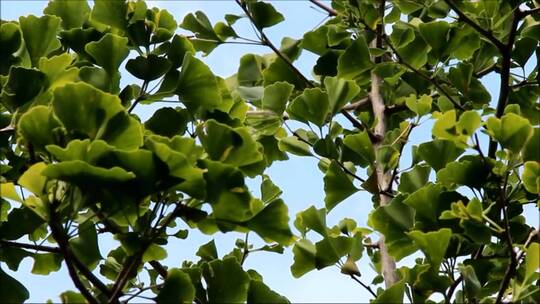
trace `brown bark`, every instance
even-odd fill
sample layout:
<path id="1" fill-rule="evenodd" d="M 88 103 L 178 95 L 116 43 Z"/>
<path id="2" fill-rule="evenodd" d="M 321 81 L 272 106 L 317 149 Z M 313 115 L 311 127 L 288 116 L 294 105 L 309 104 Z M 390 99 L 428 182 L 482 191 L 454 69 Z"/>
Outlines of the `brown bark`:
<path id="1" fill-rule="evenodd" d="M 374 145 L 374 149 L 378 150 L 385 136 L 387 125 L 387 119 L 385 111 L 385 103 L 380 90 L 381 86 L 382 80 L 379 76 L 371 71 L 371 88 L 370 97 L 373 111 L 376 121 L 376 125 L 373 133 L 378 140 Z M 390 287 L 397 282 L 398 278 L 396 274 L 396 264 L 394 260 L 389 254 L 385 242 L 384 236 L 381 236 L 379 243 L 379 250 L 381 258 L 382 273 L 386 287 Z M 386 171 L 381 163 L 376 163 L 375 167 L 379 192 L 380 206 L 385 206 L 390 203 L 391 197 L 387 194 L 391 187 L 393 178 L 391 171 Z M 384 32 L 384 25 L 381 21 L 377 27 L 376 34 L 376 38 L 373 42 L 373 46 L 380 48 L 382 47 Z M 379 5 L 379 18 L 383 19 L 384 13 L 385 1 L 382 0 Z M 376 63 L 381 61 L 380 57 L 371 59 Z"/>

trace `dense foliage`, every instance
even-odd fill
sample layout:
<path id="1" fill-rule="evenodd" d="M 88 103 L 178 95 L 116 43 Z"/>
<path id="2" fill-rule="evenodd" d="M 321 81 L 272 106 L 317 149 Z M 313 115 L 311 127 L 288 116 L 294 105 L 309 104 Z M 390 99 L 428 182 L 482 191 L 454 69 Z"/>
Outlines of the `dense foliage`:
<path id="1" fill-rule="evenodd" d="M 240 302 L 287 303 L 287 299 L 271 290 L 256 271 L 242 267 L 249 253 L 257 251 L 283 252 L 290 245 L 295 258 L 290 270 L 295 277 L 333 265 L 368 290 L 376 303 L 441 301 L 446 302 L 538 302 L 540 297 L 538 229 L 525 221 L 523 207 L 530 204 L 537 210 L 540 190 L 540 138 L 539 73 L 540 8 L 536 1 L 378 0 L 334 0 L 330 5 L 310 0 L 330 18 L 300 39 L 284 38 L 279 46 L 265 35 L 265 29 L 285 20 L 268 1 L 236 0 L 244 14 L 224 16 L 224 21 L 212 25 L 202 11 L 188 14 L 180 23 L 166 10 L 148 7 L 144 1 L 96 0 L 91 8 L 86 1 L 52 0 L 41 17 L 31 16 L 1 23 L 0 104 L 0 292 L 3 302 L 23 302 L 29 295 L 25 287 L 1 269 L 7 267 L 15 272 L 24 257 L 34 258 L 33 274 L 45 275 L 58 270 L 64 262 L 77 289 L 61 294 L 62 302 L 115 303 L 137 300 L 137 296 L 152 294 L 157 302 L 235 303 Z M 287 161 L 287 153 L 319 159 L 319 168 L 324 174 L 325 208 L 310 207 L 297 214 L 291 231 L 287 206 L 279 189 L 263 172 L 276 161 Z M 219 256 L 214 241 L 201 246 L 197 254 L 201 260 L 163 266 L 169 238 L 189 238 L 189 231 L 175 227 L 180 220 L 208 235 L 237 230 L 247 235 L 230 254 Z M 237 73 L 226 79 L 215 76 L 196 53 L 208 53 L 231 42 L 268 46 L 269 55 L 243 55 Z M 366 228 L 350 217 L 328 228 L 325 215 L 358 190 L 372 193 L 372 208 Z M 174 106 L 160 108 L 144 123 L 133 111 L 138 104 L 173 99 Z M 294 62 L 304 50 L 319 56 L 310 78 L 295 68 Z M 366 282 L 355 262 L 367 254 L 379 275 Z M 433 120 L 432 141 L 409 143 L 411 133 Z M 243 17 L 253 23 L 254 37 L 239 37 L 234 23 Z M 261 197 L 255 197 L 245 184 L 246 177 L 262 176 Z M 498 92 L 489 92 L 480 80 L 488 74 L 500 78 Z M 100 240 L 112 235 L 120 246 L 101 256 Z M 140 81 L 121 88 L 120 66 Z M 268 244 L 256 249 L 248 242 L 247 233 L 261 237 Z M 422 257 L 398 268 L 395 263 L 419 251 Z M 287 125 L 288 119 L 306 125 L 294 131 Z M 140 282 L 137 273 L 147 271 L 151 281 Z M 411 165 L 401 163 L 404 153 L 410 154 Z M 177 34 L 178 27 L 194 35 Z"/>

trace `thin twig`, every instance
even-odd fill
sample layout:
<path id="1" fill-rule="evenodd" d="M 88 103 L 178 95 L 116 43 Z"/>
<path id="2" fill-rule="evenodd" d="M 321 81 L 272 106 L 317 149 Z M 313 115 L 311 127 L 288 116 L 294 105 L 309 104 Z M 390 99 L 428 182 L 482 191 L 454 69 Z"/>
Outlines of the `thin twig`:
<path id="1" fill-rule="evenodd" d="M 350 277 L 355 281 L 361 285 L 363 287 L 372 295 L 376 298 L 377 296 L 377 294 L 368 286 L 362 282 L 353 274 L 351 274 Z"/>
<path id="2" fill-rule="evenodd" d="M 121 302 L 126 303 L 127 303 L 132 299 L 136 297 L 142 297 L 139 295 L 146 291 L 156 288 L 160 288 L 165 284 L 163 283 L 160 284 L 157 284 L 148 286 L 143 288 L 141 288 L 135 293 L 131 295 L 125 300 Z M 153 298 L 149 298 L 147 299 L 151 299 Z M 144 298 L 146 298 L 145 296 Z"/>
<path id="3" fill-rule="evenodd" d="M 240 263 L 240 265 L 243 265 L 246 259 L 249 254 L 249 247 L 248 240 L 249 232 L 247 232 L 245 236 L 243 251 L 242 256 Z"/>
<path id="4" fill-rule="evenodd" d="M 477 133 L 474 134 L 474 138 L 475 144 L 474 142 L 474 147 L 478 152 L 482 159 L 485 160 L 485 156 L 481 148 L 479 140 Z"/>
<path id="5" fill-rule="evenodd" d="M 149 82 L 145 80 L 142 85 L 140 89 L 139 93 L 137 97 L 127 112 L 130 113 L 133 111 L 140 101 L 142 101 L 146 96 L 146 90 L 149 83 Z"/>

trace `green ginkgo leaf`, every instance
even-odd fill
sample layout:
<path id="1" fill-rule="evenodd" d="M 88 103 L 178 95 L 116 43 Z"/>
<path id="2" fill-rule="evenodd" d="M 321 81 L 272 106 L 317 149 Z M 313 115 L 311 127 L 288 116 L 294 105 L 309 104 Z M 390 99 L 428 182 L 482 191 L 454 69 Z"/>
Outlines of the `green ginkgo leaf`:
<path id="1" fill-rule="evenodd" d="M 430 232 L 412 231 L 407 234 L 417 245 L 424 253 L 428 259 L 431 265 L 432 269 L 438 269 L 445 256 L 452 232 L 449 228 L 444 228 L 437 231 Z"/>
<path id="2" fill-rule="evenodd" d="M 529 279 L 534 278 L 534 277 L 540 267 L 540 244 L 537 242 L 532 242 L 527 249 L 526 253 L 525 270 L 525 274 L 524 283 L 526 283 L 531 280 Z"/>
<path id="3" fill-rule="evenodd" d="M 205 125 L 205 133 L 201 135 L 201 141 L 204 148 L 212 159 L 221 161 L 225 163 L 237 166 L 243 166 L 252 164 L 262 160 L 264 155 L 261 152 L 260 147 L 257 143 L 251 136 L 245 127 L 234 129 L 227 125 L 219 123 L 214 120 L 208 120 Z"/>
<path id="4" fill-rule="evenodd" d="M 199 247 L 199 248 L 196 253 L 196 255 L 200 257 L 203 260 L 207 261 L 211 261 L 219 258 L 214 240 L 212 240 L 207 243 Z"/>
<path id="5" fill-rule="evenodd" d="M 317 209 L 313 206 L 312 206 L 298 213 L 297 214 L 296 219 L 294 223 L 297 229 L 301 231 L 303 235 L 309 230 L 315 231 L 324 237 L 327 236 L 326 215 L 327 211 L 325 208 Z"/>
<path id="6" fill-rule="evenodd" d="M 11 303 L 22 303 L 29 298 L 29 293 L 27 289 L 22 284 L 12 277 L 7 274 L 0 268 L 0 292 L 2 295 L 2 300 Z"/>
<path id="7" fill-rule="evenodd" d="M 280 199 L 277 199 L 267 205 L 251 219 L 246 223 L 246 227 L 254 231 L 265 239 L 271 240 L 285 246 L 289 245 L 294 241 L 294 237 L 288 225 L 289 220 L 288 213 L 288 209 L 284 202 Z"/>
<path id="8" fill-rule="evenodd" d="M 31 271 L 33 274 L 44 275 L 48 275 L 52 272 L 55 272 L 61 269 L 62 257 L 59 253 L 45 253 L 43 254 L 34 254 L 33 259 L 34 257 L 34 263 Z"/>
<path id="9" fill-rule="evenodd" d="M 140 123 L 134 118 L 128 115 L 119 98 L 115 95 L 109 94 L 95 88 L 82 82 L 67 85 L 56 89 L 54 93 L 53 106 L 54 113 L 59 119 L 66 129 L 73 134 L 83 134 L 89 138 L 94 139 L 103 139 L 109 144 L 116 147 L 126 149 L 133 149 L 142 145 L 142 128 Z M 77 99 L 77 103 L 72 101 Z"/>
<path id="10" fill-rule="evenodd" d="M 183 135 L 186 130 L 189 119 L 189 113 L 184 109 L 176 109 L 169 107 L 165 107 L 157 110 L 148 121 L 145 122 L 145 128 L 149 130 L 158 135 L 162 135 L 164 136 L 171 137 L 175 135 Z"/>
<path id="11" fill-rule="evenodd" d="M 82 26 L 86 21 L 90 13 L 90 8 L 87 1 L 83 0 L 79 1 L 59 0 L 50 1 L 44 11 L 45 14 L 59 16 L 62 20 L 62 27 L 67 30 L 74 28 L 78 28 Z"/>
<path id="12" fill-rule="evenodd" d="M 418 28 L 421 35 L 431 48 L 430 52 L 434 57 L 438 58 L 444 54 L 447 48 L 448 38 L 448 33 L 450 29 L 450 25 L 445 21 L 434 21 L 430 22 L 424 23 L 419 24 Z"/>
<path id="13" fill-rule="evenodd" d="M 336 161 L 332 161 L 325 174 L 324 179 L 325 201 L 325 205 L 328 211 L 332 209 L 348 197 L 358 191 L 347 174 L 343 170 Z"/>
<path id="14" fill-rule="evenodd" d="M 500 143 L 503 148 L 508 149 L 515 153 L 519 153 L 529 139 L 533 134 L 533 130 L 531 125 L 527 119 L 513 113 L 506 114 L 500 119 L 493 117 L 488 118 L 487 123 L 487 128 L 490 135 Z"/>
<path id="15" fill-rule="evenodd" d="M 362 159 L 365 165 L 373 164 L 376 158 L 375 155 L 375 151 L 372 143 L 367 132 L 363 131 L 357 133 L 348 135 L 344 138 L 343 142 L 345 146 L 352 150 L 358 157 Z"/>
<path id="16" fill-rule="evenodd" d="M 207 285 L 208 299 L 210 303 L 236 303 L 245 302 L 247 299 L 250 282 L 249 275 L 245 272 L 243 270 L 235 257 L 229 257 L 222 260 L 214 260 L 203 266 L 203 275 Z"/>
<path id="17" fill-rule="evenodd" d="M 128 181 L 135 178 L 135 174 L 127 171 L 119 167 L 114 167 L 109 169 L 93 166 L 85 162 L 77 160 L 72 161 L 67 161 L 49 165 L 43 171 L 43 175 L 52 178 L 75 183 L 81 185 L 87 184 L 91 181 L 98 184 L 105 185 L 109 183 L 119 183 Z"/>
<path id="18" fill-rule="evenodd" d="M 195 288 L 192 283 L 190 276 L 186 273 L 180 269 L 173 268 L 169 270 L 163 286 L 159 292 L 156 298 L 156 303 L 192 303 L 195 297 Z"/>
<path id="19" fill-rule="evenodd" d="M 176 93 L 180 96 L 181 101 L 190 107 L 195 108 L 201 107 L 205 109 L 212 109 L 218 106 L 222 100 L 216 78 L 207 65 L 200 60 L 196 58 L 190 53 L 187 52 L 183 60 L 182 67 L 179 77 Z"/>
<path id="20" fill-rule="evenodd" d="M 142 56 L 138 56 L 137 58 L 128 60 L 126 64 L 126 70 L 136 77 L 143 80 L 147 81 L 151 81 L 157 79 L 165 74 L 171 67 L 171 63 L 165 58 L 151 54 L 146 57 Z"/>
<path id="21" fill-rule="evenodd" d="M 47 89 L 50 93 L 56 88 L 65 85 L 65 84 L 79 81 L 79 69 L 75 67 L 71 66 L 75 59 L 73 55 L 69 54 L 64 54 L 46 58 L 41 58 L 38 65 L 40 70 L 45 74 L 48 81 Z"/>
<path id="22" fill-rule="evenodd" d="M 256 303 L 260 304 L 267 303 L 291 303 L 283 296 L 282 296 L 271 289 L 264 283 L 261 281 L 251 279 L 248 294 L 247 303 Z"/>
<path id="23" fill-rule="evenodd" d="M 7 80 L 4 85 L 0 97 L 0 102 L 9 110 L 14 113 L 17 108 L 25 105 L 40 93 L 46 81 L 46 75 L 40 71 L 33 69 L 29 69 L 21 67 L 11 67 Z"/>
<path id="24" fill-rule="evenodd" d="M 315 244 L 316 252 L 315 260 L 316 268 L 321 269 L 333 265 L 344 256 L 352 249 L 353 241 L 354 239 L 342 236 L 332 237 L 329 236 L 324 238 L 320 241 Z"/>
<path id="25" fill-rule="evenodd" d="M 248 2 L 248 9 L 252 15 L 254 24 L 259 28 L 263 28 L 270 27 L 284 21 L 284 16 L 276 10 L 270 3 L 260 2 Z"/>
<path id="26" fill-rule="evenodd" d="M 406 106 L 412 111 L 416 113 L 418 116 L 422 116 L 427 114 L 431 110 L 432 98 L 431 96 L 427 95 L 423 95 L 418 98 L 417 99 L 415 95 L 410 95 L 409 97 L 405 99 Z"/>
<path id="27" fill-rule="evenodd" d="M 74 253 L 84 265 L 86 265 L 92 271 L 98 264 L 102 257 L 100 253 L 97 234 L 95 225 L 90 220 L 84 223 L 79 225 L 78 230 L 78 236 L 69 240 L 69 243 Z"/>
<path id="28" fill-rule="evenodd" d="M 360 87 L 353 81 L 341 79 L 337 77 L 325 77 L 324 83 L 328 96 L 330 114 L 334 114 L 340 111 L 343 107 L 345 105 L 353 101 L 356 96 L 360 93 Z"/>
<path id="29" fill-rule="evenodd" d="M 39 196 L 43 194 L 45 189 L 45 185 L 47 181 L 46 177 L 43 173 L 47 166 L 47 164 L 43 162 L 40 162 L 33 165 L 24 172 L 19 179 L 17 183 L 27 189 L 34 194 Z"/>
<path id="30" fill-rule="evenodd" d="M 351 44 L 339 58 L 337 66 L 338 77 L 351 80 L 356 80 L 373 66 L 373 64 L 370 58 L 370 53 L 365 39 L 363 35 L 361 35 L 355 40 Z"/>
<path id="31" fill-rule="evenodd" d="M 294 86 L 286 82 L 277 82 L 265 87 L 262 99 L 262 108 L 272 111 L 278 115 L 282 115 L 285 110 L 287 102 L 293 90 Z"/>
<path id="32" fill-rule="evenodd" d="M 37 106 L 31 108 L 29 111 L 22 115 L 19 121 L 17 129 L 18 133 L 28 142 L 34 146 L 36 150 L 44 150 L 45 146 L 50 144 L 54 144 L 56 140 L 54 131 L 61 126 L 60 122 L 53 116 L 49 107 L 43 106 Z"/>
<path id="33" fill-rule="evenodd" d="M 183 62 L 185 56 L 187 52 L 195 53 L 195 49 L 189 39 L 184 36 L 179 35 L 175 35 L 172 39 L 169 48 L 167 52 L 167 59 L 172 63 L 172 67 L 177 68 L 181 66 Z"/>
<path id="34" fill-rule="evenodd" d="M 192 13 L 187 14 L 180 25 L 180 27 L 190 31 L 194 33 L 197 39 L 191 39 L 192 44 L 195 48 L 204 52 L 208 54 L 223 41 L 221 39 L 217 34 L 211 24 L 207 16 L 201 11 L 196 11 L 194 14 Z"/>
<path id="35" fill-rule="evenodd" d="M 316 269 L 316 249 L 315 245 L 308 240 L 302 239 L 295 244 L 292 250 L 294 257 L 294 262 L 290 267 L 292 275 L 296 278 L 298 278 L 312 270 Z"/>
<path id="36" fill-rule="evenodd" d="M 2 46 L 0 53 L 3 56 L 7 56 L 12 54 L 20 48 L 22 40 L 22 35 L 19 28 L 18 24 L 5 22 L 0 25 L 0 43 Z"/>
<path id="37" fill-rule="evenodd" d="M 540 162 L 540 127 L 539 129 L 538 127 L 533 129 L 533 134 L 525 146 L 522 152 L 523 160 L 526 161 L 535 161 Z"/>
<path id="38" fill-rule="evenodd" d="M 448 163 L 445 168 L 442 169 L 437 172 L 437 181 L 442 184 L 450 186 L 453 185 L 465 185 L 470 187 L 479 188 L 483 184 L 483 180 L 487 177 L 489 170 L 484 163 L 479 157 L 477 158 L 470 157 L 470 158 L 458 161 Z"/>
<path id="39" fill-rule="evenodd" d="M 540 163 L 535 161 L 529 161 L 524 164 L 524 168 L 522 176 L 523 184 L 525 188 L 528 192 L 533 193 L 540 194 Z"/>
<path id="40" fill-rule="evenodd" d="M 86 300 L 83 295 L 77 292 L 73 291 L 66 291 L 62 293 L 59 296 L 63 304 L 74 303 L 82 303 L 86 301 Z"/>
<path id="41" fill-rule="evenodd" d="M 328 95 L 319 88 L 312 88 L 303 90 L 303 93 L 293 100 L 289 105 L 287 109 L 287 112 L 292 119 L 301 121 L 305 123 L 311 122 L 320 127 L 324 125 L 328 114 L 329 104 Z"/>
<path id="42" fill-rule="evenodd" d="M 432 141 L 421 144 L 418 148 L 418 152 L 419 156 L 423 159 L 436 171 L 440 170 L 440 169 L 445 167 L 447 163 L 453 161 L 460 155 L 464 152 L 464 149 L 457 147 L 453 141 L 436 139 Z"/>
<path id="43" fill-rule="evenodd" d="M 47 15 L 40 17 L 30 15 L 26 17 L 20 17 L 19 20 L 20 27 L 25 44 L 33 66 L 37 66 L 40 58 L 46 56 L 51 52 L 60 47 L 60 42 L 57 37 L 58 32 L 60 27 L 61 19 L 55 16 Z"/>
<path id="44" fill-rule="evenodd" d="M 415 165 L 410 171 L 402 173 L 400 183 L 398 187 L 398 191 L 405 193 L 412 193 L 425 185 L 428 181 L 431 170 L 430 166 L 422 165 Z"/>
<path id="45" fill-rule="evenodd" d="M 122 0 L 96 0 L 91 13 L 90 20 L 109 26 L 122 31 L 126 29 L 127 23 L 126 16 L 127 18 L 127 5 L 126 1 Z"/>
<path id="46" fill-rule="evenodd" d="M 405 291 L 405 284 L 403 281 L 399 281 L 387 289 L 377 296 L 377 297 L 374 301 L 370 302 L 374 304 L 377 303 L 383 304 L 386 303 L 401 303 L 403 302 L 403 298 Z"/>
<path id="47" fill-rule="evenodd" d="M 476 298 L 480 294 L 482 287 L 482 286 L 477 277 L 474 268 L 470 265 L 466 265 L 468 266 L 462 265 L 464 266 L 459 267 L 460 272 L 464 279 L 465 285 L 465 292 L 469 298 Z"/>
<path id="48" fill-rule="evenodd" d="M 409 229 L 413 227 L 414 221 L 414 210 L 410 207 L 403 203 L 404 196 L 402 195 L 393 199 L 388 205 L 379 207 L 370 213 L 368 220 L 368 224 L 375 229 L 380 232 L 385 236 L 385 245 L 387 246 L 389 254 L 398 261 L 416 251 L 417 247 L 410 240 L 406 233 Z"/>
<path id="49" fill-rule="evenodd" d="M 121 64 L 128 55 L 129 54 L 128 43 L 128 39 L 114 34 L 108 33 L 102 37 L 99 41 L 86 44 L 85 51 L 92 56 L 96 63 L 105 69 L 110 76 L 114 75 L 118 73 L 118 69 Z M 115 0 L 113 1 L 99 1 L 102 2 L 118 2 Z"/>

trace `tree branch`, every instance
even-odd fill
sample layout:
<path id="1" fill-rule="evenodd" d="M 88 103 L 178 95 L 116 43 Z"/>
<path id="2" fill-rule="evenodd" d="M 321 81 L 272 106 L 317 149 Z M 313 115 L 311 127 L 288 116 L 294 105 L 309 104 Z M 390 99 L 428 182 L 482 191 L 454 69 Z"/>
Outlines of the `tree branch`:
<path id="1" fill-rule="evenodd" d="M 283 53 L 270 41 L 264 32 L 262 28 L 258 27 L 254 21 L 253 17 L 249 11 L 246 5 L 240 0 L 236 0 L 236 2 L 242 9 L 248 18 L 255 27 L 258 33 L 261 38 L 261 43 L 267 46 L 284 62 L 288 65 L 294 74 L 304 82 L 305 86 L 311 88 L 315 87 L 311 81 L 305 77 Z M 345 116 L 346 119 L 350 121 L 353 126 L 363 131 L 364 125 L 356 119 L 345 110 L 341 108 L 340 113 Z M 311 2 L 318 6 L 322 8 L 327 7 L 315 0 L 311 1 Z"/>
<path id="2" fill-rule="evenodd" d="M 451 299 L 455 290 L 460 283 L 461 283 L 463 279 L 464 278 L 460 275 L 452 284 L 448 290 L 447 294 L 445 294 L 445 303 L 451 304 Z"/>
<path id="3" fill-rule="evenodd" d="M 538 7 L 536 8 L 523 11 L 522 10 L 519 14 L 520 19 L 521 19 L 532 14 L 540 13 L 540 7 Z"/>
<path id="4" fill-rule="evenodd" d="M 21 243 L 17 242 L 4 240 L 0 240 L 0 247 L 6 246 L 9 247 L 13 247 L 17 248 L 33 250 L 46 252 L 55 253 L 61 253 L 61 251 L 59 247 L 55 247 L 39 245 Z"/>
<path id="5" fill-rule="evenodd" d="M 372 296 L 376 298 L 377 296 L 377 294 L 367 285 L 362 282 L 353 274 L 351 274 L 350 277 L 355 281 L 358 283 L 368 291 Z"/>
<path id="6" fill-rule="evenodd" d="M 506 46 L 502 42 L 496 38 L 490 30 L 486 30 L 479 25 L 467 16 L 457 6 L 452 0 L 444 0 L 458 15 L 461 20 L 470 26 L 487 39 L 493 44 L 502 52 Z"/>
<path id="7" fill-rule="evenodd" d="M 534 240 L 535 236 L 539 234 L 540 231 L 536 229 L 531 231 L 526 241 L 523 246 L 525 248 L 516 257 L 515 253 L 512 248 L 512 257 L 511 262 L 506 271 L 500 286 L 498 294 L 496 299 L 496 303 L 502 303 L 502 299 L 506 290 L 507 289 L 511 279 L 519 265 L 520 261 L 525 254 L 526 250 L 530 244 Z"/>
<path id="8" fill-rule="evenodd" d="M 139 93 L 137 97 L 133 103 L 127 111 L 129 113 L 131 113 L 133 111 L 140 101 L 144 99 L 149 82 L 145 80 L 142 85 L 139 91 Z"/>
<path id="9" fill-rule="evenodd" d="M 380 90 L 382 82 L 382 78 L 371 70 L 371 89 L 370 93 L 371 103 L 374 115 L 377 122 L 374 131 L 375 136 L 381 139 L 385 137 L 387 126 L 387 119 L 385 111 L 385 103 Z M 380 236 L 379 247 L 381 258 L 382 272 L 386 287 L 390 287 L 397 282 L 398 278 L 396 274 L 396 266 L 395 262 L 388 252 L 385 242 L 384 234 Z M 387 191 L 392 183 L 392 176 L 391 172 L 387 172 L 382 164 L 377 163 L 375 167 L 379 192 L 380 206 L 385 206 L 389 204 L 391 197 L 381 191 Z M 373 47 L 382 48 L 384 32 L 384 26 L 383 21 L 385 10 L 385 0 L 379 2 L 379 15 L 380 23 L 377 24 L 375 40 L 372 42 Z M 375 57 L 371 59 L 376 63 L 381 63 L 382 57 Z M 374 143 L 375 150 L 379 149 L 380 145 L 382 144 L 382 140 Z"/>
<path id="10" fill-rule="evenodd" d="M 135 267 L 138 267 L 141 262 L 144 253 L 153 242 L 154 239 L 165 230 L 170 223 L 178 217 L 190 211 L 191 209 L 181 203 L 178 203 L 175 208 L 163 221 L 159 229 L 152 231 L 152 235 L 143 241 L 139 251 L 132 256 L 127 260 L 118 276 L 113 288 L 112 296 L 109 299 L 109 303 L 114 303 L 118 302 L 118 298 L 122 295 L 122 291 L 129 278 L 129 276 Z M 159 263 L 153 265 L 152 266 L 156 265 L 160 274 L 160 276 L 164 269 Z M 165 278 L 168 275 L 161 275 Z"/>
<path id="11" fill-rule="evenodd" d="M 501 211 L 502 211 L 505 228 L 504 235 L 508 248 L 510 252 L 510 263 L 508 266 L 500 286 L 496 301 L 496 303 L 501 303 L 503 295 L 507 288 L 511 278 L 514 274 L 516 270 L 518 263 L 517 257 L 513 247 L 513 241 L 511 236 L 508 216 L 506 210 L 506 200 L 507 202 L 506 194 L 506 190 L 508 182 L 509 172 L 507 172 L 505 176 L 504 182 L 502 186 L 501 193 L 499 197 L 499 202 Z"/>
<path id="12" fill-rule="evenodd" d="M 496 117 L 499 118 L 503 115 L 507 102 L 510 91 L 510 76 L 511 62 L 512 50 L 514 43 L 516 35 L 518 25 L 520 20 L 519 15 L 520 13 L 519 8 L 514 14 L 511 28 L 509 36 L 508 42 L 503 48 L 499 49 L 502 56 L 502 64 L 500 73 L 501 77 L 499 96 L 497 104 L 496 113 Z M 497 142 L 490 138 L 488 154 L 489 158 L 494 158 L 497 150 Z"/>
<path id="13" fill-rule="evenodd" d="M 327 12 L 329 16 L 337 16 L 337 12 L 333 9 L 332 8 L 325 5 L 316 0 L 309 0 L 311 3 L 322 9 Z"/>
<path id="14" fill-rule="evenodd" d="M 149 264 L 154 268 L 163 279 L 166 279 L 168 275 L 168 271 L 167 270 L 162 264 L 157 261 L 150 261 Z"/>
<path id="15" fill-rule="evenodd" d="M 404 60 L 396 49 L 386 35 L 384 35 L 384 40 L 386 43 L 392 50 L 398 59 L 399 62 L 418 75 L 432 84 L 445 96 L 451 101 L 453 105 L 461 110 L 465 110 L 461 104 L 455 100 L 434 78 L 430 77 L 419 70 L 415 68 Z"/>
<path id="16" fill-rule="evenodd" d="M 58 218 L 57 217 L 56 212 L 53 207 L 53 209 L 50 213 L 50 221 L 49 226 L 50 226 L 52 235 L 57 242 L 59 246 L 60 251 L 63 256 L 65 262 L 68 269 L 69 274 L 73 282 L 76 287 L 90 304 L 96 304 L 100 303 L 97 300 L 82 282 L 76 269 L 73 262 L 74 256 L 70 250 L 68 241 L 63 231 Z"/>

